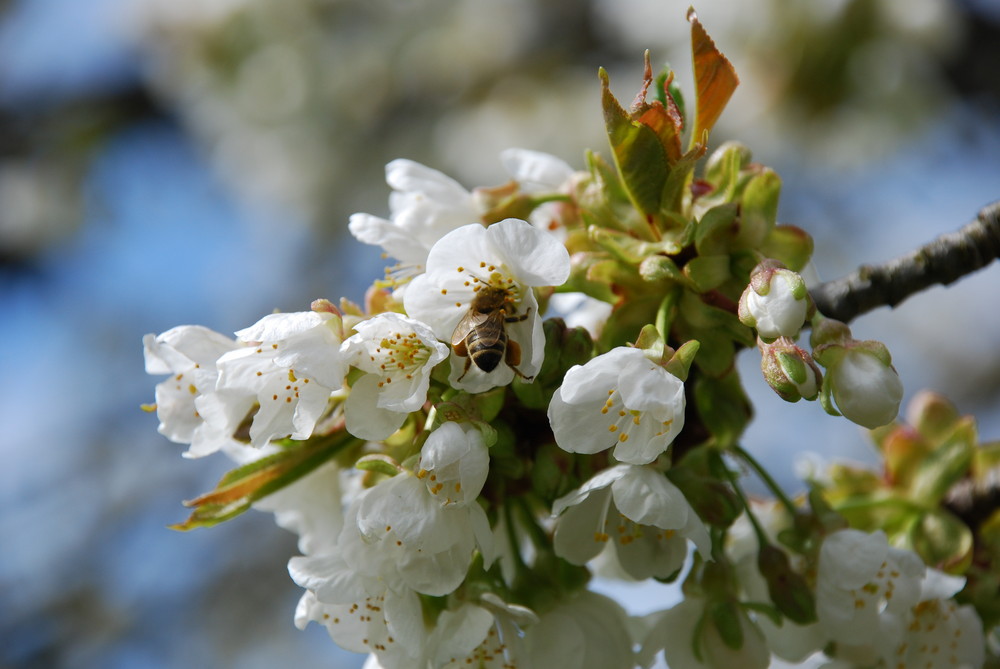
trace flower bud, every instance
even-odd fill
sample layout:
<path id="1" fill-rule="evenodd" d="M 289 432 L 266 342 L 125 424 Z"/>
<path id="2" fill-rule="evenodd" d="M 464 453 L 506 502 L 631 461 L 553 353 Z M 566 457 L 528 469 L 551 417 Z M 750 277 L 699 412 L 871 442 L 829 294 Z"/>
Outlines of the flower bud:
<path id="1" fill-rule="evenodd" d="M 769 340 L 779 337 L 788 337 L 793 339 L 797 336 L 812 308 L 812 304 L 803 279 L 797 273 L 784 268 L 778 261 L 766 260 L 758 265 L 751 273 L 750 282 L 740 298 L 738 312 L 740 321 L 745 325 L 756 329 L 761 338 Z"/>
<path id="2" fill-rule="evenodd" d="M 780 612 L 794 622 L 801 625 L 812 623 L 816 620 L 815 598 L 805 578 L 791 567 L 786 553 L 775 546 L 769 544 L 761 547 L 758 557 L 758 568 L 767 583 L 769 596 Z"/>
<path id="3" fill-rule="evenodd" d="M 903 393 L 903 387 L 897 372 L 891 364 L 891 354 L 882 342 L 850 340 L 843 344 L 828 344 L 817 347 L 813 352 L 816 360 L 827 369 L 822 391 L 825 398 L 823 407 L 830 411 L 829 398 L 831 394 L 840 413 L 853 422 L 871 429 L 888 424 L 896 418 Z"/>
<path id="4" fill-rule="evenodd" d="M 780 337 L 769 344 L 758 337 L 758 347 L 761 353 L 761 369 L 766 381 L 782 399 L 791 402 L 796 402 L 803 398 L 813 400 L 817 397 L 822 379 L 822 373 L 808 352 L 797 346 L 788 337 Z"/>

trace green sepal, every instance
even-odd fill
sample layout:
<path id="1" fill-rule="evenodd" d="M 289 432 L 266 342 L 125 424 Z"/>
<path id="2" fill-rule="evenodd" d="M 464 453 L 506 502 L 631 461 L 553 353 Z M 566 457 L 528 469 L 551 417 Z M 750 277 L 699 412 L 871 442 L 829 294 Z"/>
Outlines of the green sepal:
<path id="1" fill-rule="evenodd" d="M 842 415 L 835 407 L 832 395 L 832 384 L 829 380 L 829 375 L 823 375 L 819 397 L 819 402 L 824 411 L 829 415 L 838 417 Z"/>
<path id="2" fill-rule="evenodd" d="M 641 330 L 634 343 L 634 347 L 643 351 L 646 357 L 658 364 L 663 361 L 664 357 L 668 350 L 672 355 L 672 350 L 667 346 L 661 333 L 653 324 L 646 324 Z"/>
<path id="3" fill-rule="evenodd" d="M 753 611 L 762 614 L 768 618 L 775 626 L 780 627 L 783 622 L 783 617 L 780 611 L 773 605 L 762 602 L 741 602 L 741 606 L 746 610 Z"/>
<path id="4" fill-rule="evenodd" d="M 678 287 L 666 293 L 658 306 L 655 321 L 655 326 L 656 330 L 664 340 L 669 338 L 672 326 L 678 311 L 678 305 L 682 296 L 683 289 Z"/>
<path id="5" fill-rule="evenodd" d="M 758 554 L 758 569 L 766 581 L 770 598 L 781 613 L 797 624 L 803 625 L 815 622 L 817 618 L 815 597 L 805 578 L 800 574 L 792 569 L 786 553 L 773 545 L 768 544 L 761 547 Z"/>
<path id="6" fill-rule="evenodd" d="M 383 474 L 387 476 L 392 477 L 398 474 L 402 471 L 400 465 L 392 458 L 383 454 L 369 454 L 360 458 L 355 464 L 355 468 L 363 471 Z"/>
<path id="7" fill-rule="evenodd" d="M 488 448 L 494 447 L 498 440 L 498 433 L 491 423 L 484 420 L 474 421 L 472 422 L 481 434 L 484 444 Z"/>
<path id="8" fill-rule="evenodd" d="M 285 440 L 280 451 L 232 470 L 223 476 L 214 490 L 184 503 L 187 507 L 196 507 L 188 519 L 181 523 L 170 525 L 170 529 L 186 531 L 201 527 L 209 527 L 230 519 L 249 509 L 252 503 L 295 482 L 347 449 L 365 443 L 346 432 L 342 431 L 326 437 L 297 441 Z"/>
<path id="9" fill-rule="evenodd" d="M 701 350 L 701 345 L 699 341 L 695 340 L 689 340 L 676 350 L 669 360 L 667 360 L 663 366 L 670 373 L 683 381 L 687 381 L 691 367 L 696 358 L 697 353 Z"/>
<path id="10" fill-rule="evenodd" d="M 742 649 L 744 638 L 738 605 L 730 600 L 714 601 L 707 607 L 713 624 L 718 632 L 724 644 L 729 648 L 735 650 Z"/>

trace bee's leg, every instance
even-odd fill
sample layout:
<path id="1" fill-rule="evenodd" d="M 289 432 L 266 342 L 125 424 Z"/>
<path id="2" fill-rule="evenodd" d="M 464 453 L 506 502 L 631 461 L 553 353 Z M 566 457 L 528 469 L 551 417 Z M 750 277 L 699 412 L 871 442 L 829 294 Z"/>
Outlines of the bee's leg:
<path id="1" fill-rule="evenodd" d="M 465 359 L 465 363 L 463 372 L 456 380 L 456 382 L 460 382 L 468 372 L 471 366 L 472 360 L 471 356 L 467 356 Z M 458 351 L 455 352 L 458 354 Z"/>
<path id="2" fill-rule="evenodd" d="M 521 322 L 525 320 L 529 317 L 531 310 L 530 306 L 527 311 L 523 314 L 519 316 L 506 317 L 504 320 L 507 323 Z"/>
<path id="3" fill-rule="evenodd" d="M 530 381 L 535 377 L 526 377 L 517 367 L 521 361 L 521 350 L 519 344 L 512 340 L 508 340 L 505 356 L 505 362 L 518 377 L 526 381 Z"/>

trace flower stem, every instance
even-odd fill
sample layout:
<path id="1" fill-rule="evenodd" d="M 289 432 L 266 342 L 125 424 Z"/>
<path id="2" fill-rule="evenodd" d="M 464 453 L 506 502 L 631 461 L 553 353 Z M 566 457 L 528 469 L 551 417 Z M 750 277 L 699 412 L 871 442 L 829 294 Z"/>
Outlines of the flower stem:
<path id="1" fill-rule="evenodd" d="M 794 517 L 798 514 L 798 510 L 791 500 L 768 472 L 750 453 L 736 443 L 731 449 L 751 467 L 786 508 L 791 516 Z"/>

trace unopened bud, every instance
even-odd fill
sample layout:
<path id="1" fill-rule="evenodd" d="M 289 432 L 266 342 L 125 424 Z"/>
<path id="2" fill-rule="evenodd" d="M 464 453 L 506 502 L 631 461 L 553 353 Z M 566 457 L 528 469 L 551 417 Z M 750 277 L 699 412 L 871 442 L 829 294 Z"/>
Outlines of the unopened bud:
<path id="1" fill-rule="evenodd" d="M 767 583 L 770 599 L 782 614 L 797 624 L 808 624 L 816 621 L 816 608 L 814 595 L 802 575 L 792 569 L 786 553 L 775 545 L 767 544 L 761 548 L 758 557 L 758 568 Z"/>
<path id="2" fill-rule="evenodd" d="M 769 340 L 779 337 L 796 338 L 813 306 L 802 277 L 773 260 L 766 260 L 758 265 L 751 273 L 750 282 L 740 298 L 738 310 L 739 318 L 743 324 L 756 329 L 761 338 Z"/>
<path id="3" fill-rule="evenodd" d="M 813 353 L 816 360 L 828 370 L 823 383 L 824 407 L 830 411 L 829 398 L 831 394 L 840 413 L 853 422 L 871 429 L 887 424 L 896 419 L 903 393 L 903 387 L 897 372 L 892 365 L 889 351 L 882 342 L 850 340 L 842 344 L 825 344 L 816 348 Z"/>
<path id="4" fill-rule="evenodd" d="M 770 344 L 758 338 L 758 347 L 761 353 L 761 367 L 764 378 L 781 398 L 790 402 L 796 402 L 803 398 L 813 401 L 818 395 L 822 380 L 822 373 L 807 351 L 797 346 L 787 337 L 780 337 Z"/>

